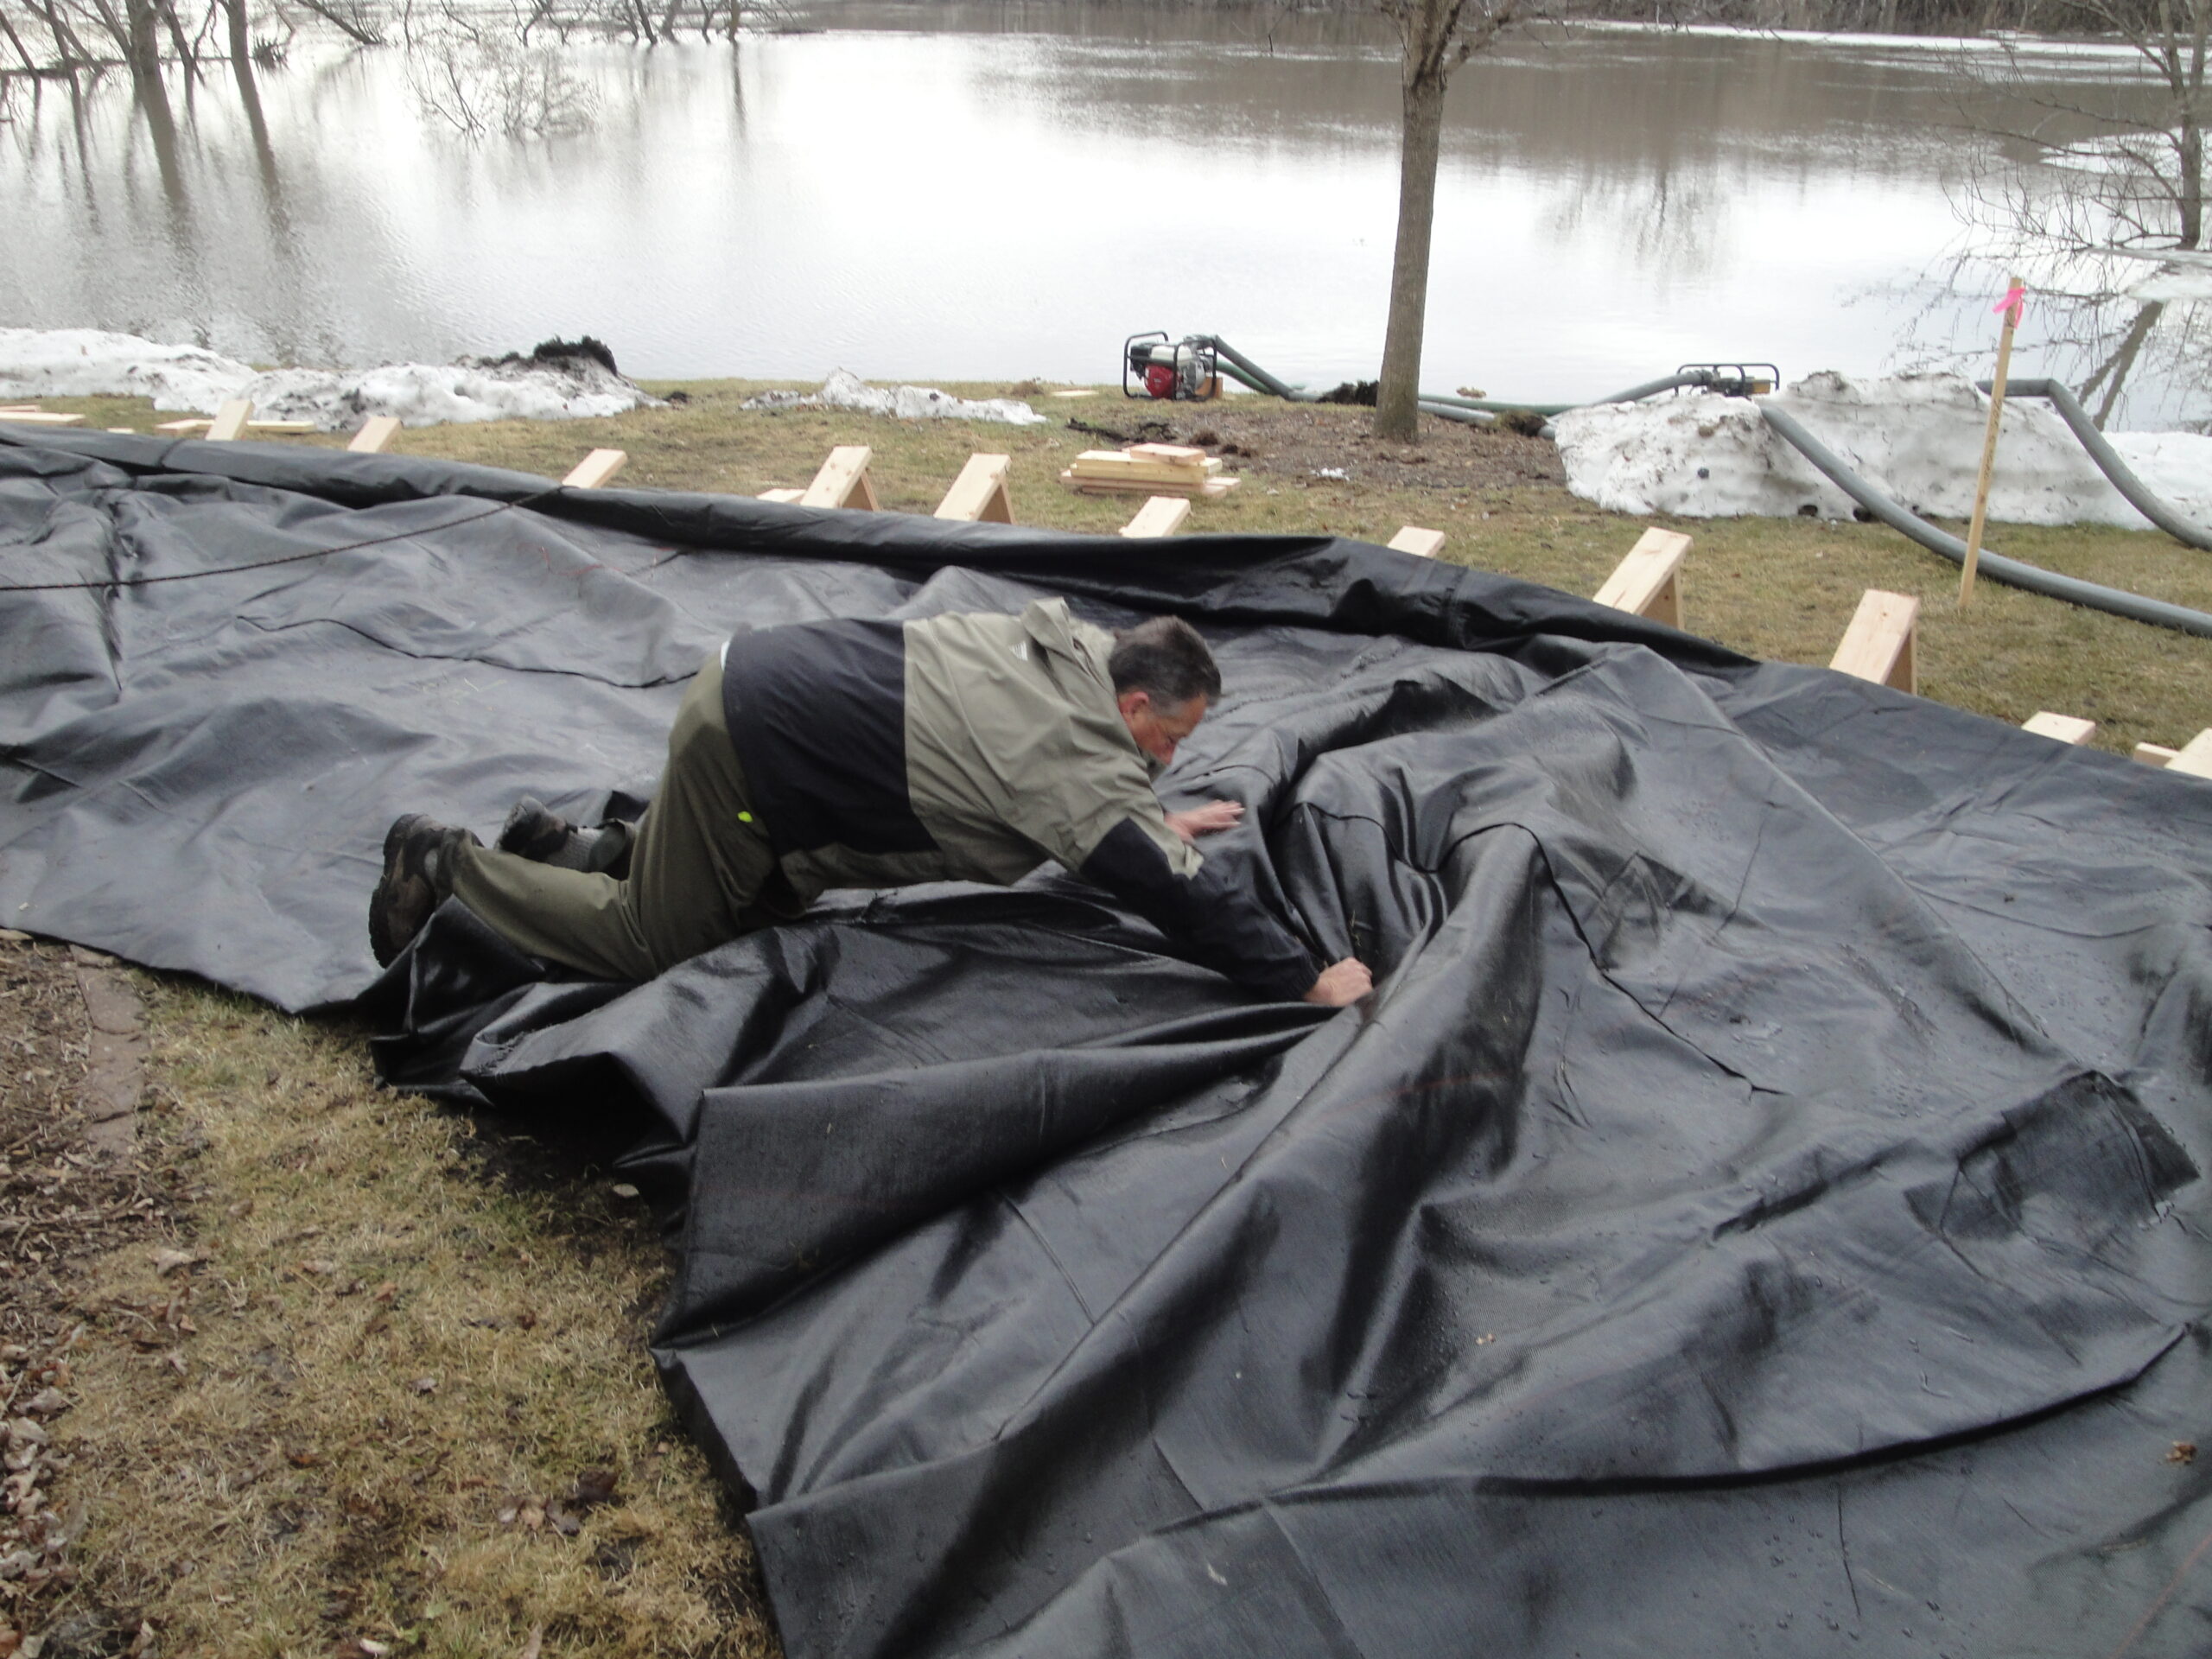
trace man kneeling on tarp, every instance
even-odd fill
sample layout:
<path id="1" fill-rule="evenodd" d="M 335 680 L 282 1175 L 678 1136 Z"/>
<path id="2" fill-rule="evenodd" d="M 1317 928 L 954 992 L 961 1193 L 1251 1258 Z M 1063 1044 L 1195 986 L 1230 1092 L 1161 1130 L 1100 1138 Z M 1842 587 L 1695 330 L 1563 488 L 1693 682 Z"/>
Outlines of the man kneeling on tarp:
<path id="1" fill-rule="evenodd" d="M 1219 800 L 1184 813 L 1165 813 L 1151 785 L 1220 693 L 1219 671 L 1201 637 L 1180 620 L 1157 617 L 1116 635 L 1075 620 L 1063 600 L 1033 601 L 1022 614 L 949 614 L 906 622 L 844 619 L 740 632 L 705 663 L 681 703 L 658 794 L 638 823 L 582 833 L 530 800 L 518 804 L 493 850 L 467 831 L 408 814 L 391 826 L 369 921 L 378 961 L 391 962 L 449 893 L 519 950 L 606 979 L 640 981 L 749 930 L 795 918 L 827 887 L 878 887 L 954 879 L 1012 884 L 1048 857 L 1114 894 L 1204 963 L 1267 995 L 1342 1007 L 1371 988 L 1369 969 L 1351 957 L 1318 971 L 1313 957 L 1256 897 L 1201 859 L 1194 840 L 1236 823 L 1243 806 Z"/>

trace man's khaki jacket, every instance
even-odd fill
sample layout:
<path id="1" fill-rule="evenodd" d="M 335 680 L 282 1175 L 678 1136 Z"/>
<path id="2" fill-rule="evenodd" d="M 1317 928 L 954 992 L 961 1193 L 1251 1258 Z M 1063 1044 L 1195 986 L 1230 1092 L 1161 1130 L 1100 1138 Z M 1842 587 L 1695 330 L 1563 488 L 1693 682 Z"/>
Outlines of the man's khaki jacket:
<path id="1" fill-rule="evenodd" d="M 1049 859 L 1113 893 L 1203 962 L 1272 995 L 1300 996 L 1318 975 L 1311 952 L 1249 891 L 1232 887 L 1169 827 L 1152 785 L 1158 766 L 1136 746 L 1120 715 L 1108 668 L 1112 636 L 1072 617 L 1064 600 L 1035 601 L 1021 614 L 952 613 L 906 622 L 843 619 L 739 633 L 723 653 L 724 712 L 748 789 L 792 893 L 802 903 L 829 887 L 882 887 L 957 879 L 1008 885 Z"/>

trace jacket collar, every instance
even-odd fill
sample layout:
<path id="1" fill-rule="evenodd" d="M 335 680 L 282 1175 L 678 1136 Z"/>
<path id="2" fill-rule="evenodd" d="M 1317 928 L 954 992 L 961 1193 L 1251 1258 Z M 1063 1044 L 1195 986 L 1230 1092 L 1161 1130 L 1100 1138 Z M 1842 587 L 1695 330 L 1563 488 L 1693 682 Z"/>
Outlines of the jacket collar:
<path id="1" fill-rule="evenodd" d="M 1103 718 L 1116 739 L 1144 766 L 1147 779 L 1157 780 L 1166 767 L 1137 745 L 1119 710 L 1105 655 L 1091 636 L 1103 632 L 1077 622 L 1064 599 L 1033 601 L 1021 615 L 1022 626 L 1040 652 L 1053 661 L 1061 686 L 1083 707 Z"/>

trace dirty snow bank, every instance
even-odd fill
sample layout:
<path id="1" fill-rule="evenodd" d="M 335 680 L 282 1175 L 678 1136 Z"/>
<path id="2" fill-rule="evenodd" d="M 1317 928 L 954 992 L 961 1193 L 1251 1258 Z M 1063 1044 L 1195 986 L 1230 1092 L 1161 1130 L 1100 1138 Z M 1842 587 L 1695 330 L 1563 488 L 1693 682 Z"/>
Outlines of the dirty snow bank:
<path id="1" fill-rule="evenodd" d="M 906 419 L 939 417 L 1001 422 L 1020 425 L 1046 423 L 1050 419 L 1025 403 L 1012 399 L 965 400 L 935 389 L 906 385 L 887 389 L 874 388 L 842 367 L 831 373 L 817 393 L 770 391 L 749 399 L 741 407 L 747 409 L 833 407 Z"/>
<path id="2" fill-rule="evenodd" d="M 1570 490 L 1605 508 L 1626 513 L 1703 517 L 1811 515 L 1847 519 L 1855 505 L 1764 423 L 1752 400 L 1697 395 L 1578 410 L 1557 416 L 1554 425 Z M 1969 518 L 1987 417 L 1987 399 L 1961 375 L 1927 374 L 1858 382 L 1826 371 L 1803 378 L 1771 398 L 1871 483 L 1923 517 Z M 2149 523 L 2118 494 L 2047 403 L 2008 397 L 2000 431 L 1989 515 L 1997 521 L 2043 524 L 2090 523 L 2145 530 Z M 2176 433 L 2107 433 L 2107 440 L 2146 486 L 2186 516 L 2212 525 L 2212 438 Z"/>
<path id="3" fill-rule="evenodd" d="M 132 335 L 91 330 L 43 331 L 0 328 L 0 397 L 147 396 L 157 410 L 213 414 L 225 400 L 243 397 L 253 402 L 256 419 L 313 420 L 322 431 L 351 430 L 370 416 L 390 415 L 411 426 L 509 419 L 554 420 L 607 416 L 658 402 L 591 355 L 466 359 L 451 365 L 400 364 L 341 372 L 287 368 L 266 373 L 201 348 L 164 345 Z"/>
<path id="4" fill-rule="evenodd" d="M 249 365 L 196 346 L 165 345 L 130 335 L 92 330 L 36 330 L 0 327 L 0 397 L 23 398 L 64 397 L 130 396 L 149 397 L 157 410 L 213 412 L 224 399 L 235 397 L 256 374 Z"/>

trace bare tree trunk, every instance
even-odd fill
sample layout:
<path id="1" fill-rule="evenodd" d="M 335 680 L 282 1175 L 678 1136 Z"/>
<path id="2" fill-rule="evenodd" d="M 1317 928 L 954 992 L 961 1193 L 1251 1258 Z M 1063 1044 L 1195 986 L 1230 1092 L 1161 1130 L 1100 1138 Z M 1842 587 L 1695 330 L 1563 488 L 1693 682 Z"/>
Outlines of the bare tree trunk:
<path id="1" fill-rule="evenodd" d="M 156 0 L 156 9 L 159 21 L 167 28 L 178 58 L 187 69 L 188 81 L 196 78 L 198 72 L 198 55 L 173 4 L 168 0 Z"/>
<path id="2" fill-rule="evenodd" d="M 2184 111 L 2178 147 L 2180 176 L 2177 195 L 2180 215 L 2179 246 L 2185 249 L 2199 248 L 2203 228 L 2203 137 L 2193 111 Z"/>
<path id="3" fill-rule="evenodd" d="M 2081 387 L 2077 396 L 2086 398 L 2110 376 L 2105 396 L 2092 418 L 2094 425 L 2101 431 L 2115 409 L 2126 379 L 2164 310 L 2164 302 L 2152 302 L 2143 305 L 2115 352 Z"/>
<path id="4" fill-rule="evenodd" d="M 25 45 L 3 12 L 0 12 L 0 30 L 4 30 L 20 59 L 25 71 L 35 75 L 37 72 L 38 67 L 29 54 Z"/>
<path id="5" fill-rule="evenodd" d="M 265 121 L 253 72 L 246 0 L 219 0 L 226 17 L 231 66 L 257 154 L 266 156 L 270 149 Z"/>
<path id="6" fill-rule="evenodd" d="M 54 0 L 44 0 L 40 10 L 54 40 L 60 67 L 66 69 L 91 65 L 96 60 L 60 15 Z"/>
<path id="7" fill-rule="evenodd" d="M 1404 84 L 1399 211 L 1389 311 L 1375 423 L 1376 435 L 1397 442 L 1414 439 L 1445 91 L 1444 73 L 1424 66 L 1410 68 Z"/>

